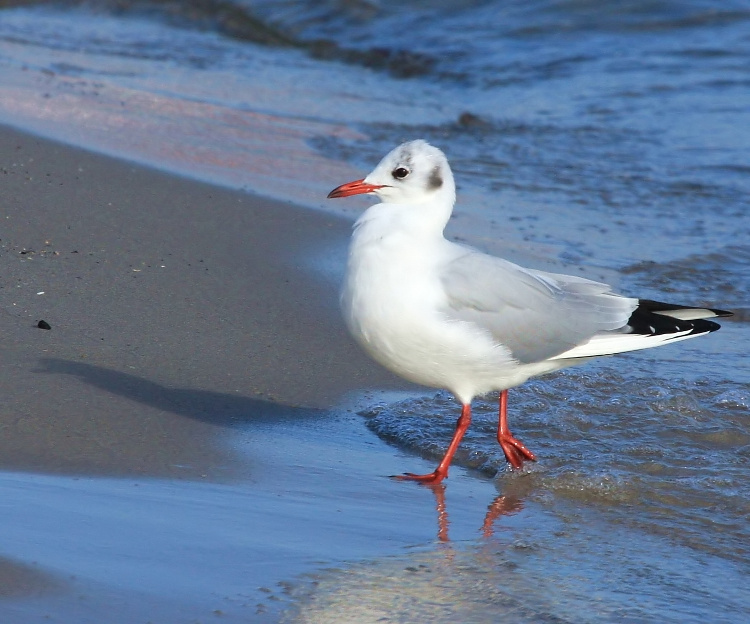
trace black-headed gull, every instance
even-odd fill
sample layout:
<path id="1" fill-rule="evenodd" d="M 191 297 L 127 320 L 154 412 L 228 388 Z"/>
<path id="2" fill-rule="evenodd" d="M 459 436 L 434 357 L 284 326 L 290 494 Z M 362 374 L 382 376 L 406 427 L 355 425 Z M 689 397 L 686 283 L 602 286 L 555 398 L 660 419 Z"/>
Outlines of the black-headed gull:
<path id="1" fill-rule="evenodd" d="M 673 305 L 614 294 L 608 285 L 573 276 L 531 270 L 445 239 L 443 233 L 455 203 L 455 183 L 444 153 L 421 139 L 402 144 L 387 155 L 366 178 L 345 184 L 331 191 L 329 198 L 374 193 L 382 202 L 371 207 L 355 222 L 341 298 L 343 316 L 352 335 L 376 361 L 399 375 L 417 384 L 450 390 L 463 405 L 451 443 L 435 471 L 427 475 L 404 474 L 397 478 L 437 484 L 447 476 L 450 463 L 471 421 L 471 400 L 476 396 L 500 390 L 498 440 L 511 467 L 520 468 L 525 460 L 535 460 L 535 455 L 510 433 L 507 421 L 507 390 L 536 376 L 601 356 L 663 345 L 715 331 L 720 325 L 703 319 L 732 315 L 726 311 Z"/>

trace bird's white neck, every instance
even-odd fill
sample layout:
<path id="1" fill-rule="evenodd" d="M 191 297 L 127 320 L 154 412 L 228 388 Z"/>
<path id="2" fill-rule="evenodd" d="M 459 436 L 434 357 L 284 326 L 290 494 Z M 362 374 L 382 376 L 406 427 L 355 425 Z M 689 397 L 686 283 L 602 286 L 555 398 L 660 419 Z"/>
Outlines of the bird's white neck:
<path id="1" fill-rule="evenodd" d="M 444 197 L 438 194 L 428 201 L 407 204 L 393 203 L 383 203 L 372 206 L 358 219 L 355 225 L 356 236 L 361 238 L 374 239 L 397 236 L 423 241 L 442 239 L 444 230 L 450 218 L 453 207 L 453 199 Z"/>

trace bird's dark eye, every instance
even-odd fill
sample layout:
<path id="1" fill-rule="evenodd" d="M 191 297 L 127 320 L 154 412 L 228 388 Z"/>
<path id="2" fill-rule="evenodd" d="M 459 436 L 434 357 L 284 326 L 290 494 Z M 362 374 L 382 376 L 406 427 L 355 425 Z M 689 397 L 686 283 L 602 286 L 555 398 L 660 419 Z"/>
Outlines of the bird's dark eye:
<path id="1" fill-rule="evenodd" d="M 396 179 L 402 179 L 408 176 L 410 172 L 409 171 L 409 170 L 403 167 L 395 168 L 392 172 L 392 176 Z"/>

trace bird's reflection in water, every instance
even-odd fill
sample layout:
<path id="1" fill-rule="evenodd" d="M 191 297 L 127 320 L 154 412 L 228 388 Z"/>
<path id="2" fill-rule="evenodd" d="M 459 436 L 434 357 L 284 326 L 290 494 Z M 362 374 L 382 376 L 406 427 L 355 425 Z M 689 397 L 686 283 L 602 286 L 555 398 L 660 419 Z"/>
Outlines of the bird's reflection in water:
<path id="1" fill-rule="evenodd" d="M 480 529 L 483 537 L 488 538 L 493 535 L 495 522 L 502 516 L 512 515 L 520 511 L 523 507 L 523 501 L 516 497 L 505 495 L 497 495 L 489 505 Z M 445 498 L 446 485 L 442 484 L 422 485 L 431 489 L 435 497 L 436 504 L 438 532 L 437 536 L 440 542 L 450 542 L 449 531 L 450 521 Z"/>

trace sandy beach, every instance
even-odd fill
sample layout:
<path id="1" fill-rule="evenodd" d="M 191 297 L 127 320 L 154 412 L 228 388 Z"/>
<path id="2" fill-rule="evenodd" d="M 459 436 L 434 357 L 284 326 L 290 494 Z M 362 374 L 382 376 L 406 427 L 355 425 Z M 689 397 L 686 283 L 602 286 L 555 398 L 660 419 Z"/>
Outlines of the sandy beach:
<path id="1" fill-rule="evenodd" d="M 4 290 L 2 317 L 4 386 L 3 435 L 0 452 L 4 468 L 104 475 L 195 476 L 221 474 L 231 464 L 211 441 L 218 430 L 302 408 L 328 407 L 356 388 L 374 383 L 393 386 L 393 380 L 362 356 L 346 334 L 337 314 L 338 277 L 310 263 L 317 256 L 333 267 L 342 265 L 350 223 L 329 216 L 174 177 L 7 130 L 2 129 L 3 215 L 2 239 Z M 52 327 L 47 332 L 36 327 L 41 319 Z"/>
<path id="2" fill-rule="evenodd" d="M 4 496 L 0 607 L 3 622 L 59 621 L 64 622 L 195 622 L 221 612 L 224 621 L 255 621 L 283 582 L 321 565 L 388 551 L 415 539 L 416 522 L 404 523 L 404 505 L 421 498 L 410 510 L 423 516 L 417 542 L 431 542 L 435 532 L 433 505 L 423 505 L 425 494 L 382 477 L 401 470 L 396 451 L 378 441 L 352 412 L 362 387 L 400 388 L 404 385 L 365 358 L 347 336 L 337 313 L 337 277 L 331 270 L 342 262 L 350 224 L 337 218 L 171 176 L 3 128 L 0 143 L 2 182 L 2 397 L 0 452 Z"/>

